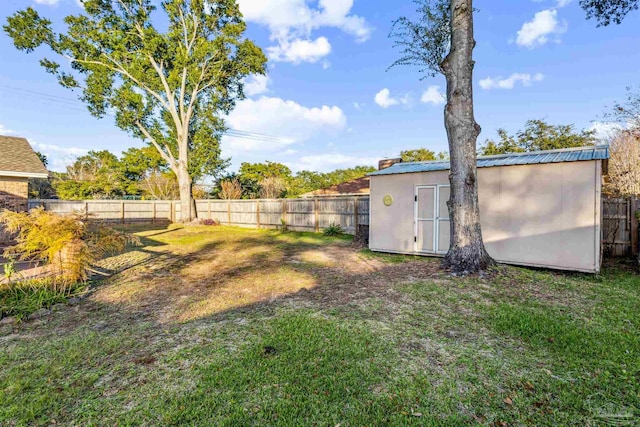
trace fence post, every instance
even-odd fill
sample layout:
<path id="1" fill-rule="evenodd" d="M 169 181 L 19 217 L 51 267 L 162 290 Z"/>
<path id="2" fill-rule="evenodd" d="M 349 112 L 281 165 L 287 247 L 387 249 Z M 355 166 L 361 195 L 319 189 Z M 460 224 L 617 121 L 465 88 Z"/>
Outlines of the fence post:
<path id="1" fill-rule="evenodd" d="M 228 201 L 227 211 L 228 215 L 228 225 L 231 225 L 231 208 L 230 206 L 231 202 L 229 198 Z"/>
<path id="2" fill-rule="evenodd" d="M 256 220 L 257 228 L 260 229 L 260 201 L 258 198 L 256 201 Z"/>
<path id="3" fill-rule="evenodd" d="M 170 208 L 170 221 L 173 223 L 175 223 L 175 202 L 173 201 L 171 201 Z"/>
<path id="4" fill-rule="evenodd" d="M 89 202 L 87 201 L 85 201 L 85 221 L 88 221 L 89 217 Z"/>
<path id="5" fill-rule="evenodd" d="M 316 197 L 316 199 L 314 199 L 314 229 L 316 233 L 318 233 L 320 229 L 319 224 L 319 201 Z"/>
<path id="6" fill-rule="evenodd" d="M 208 203 L 208 217 L 211 221 L 212 218 L 211 209 L 211 201 L 209 198 Z"/>
<path id="7" fill-rule="evenodd" d="M 359 201 L 358 196 L 354 197 L 354 236 L 357 236 L 358 232 L 359 218 Z"/>
<path id="8" fill-rule="evenodd" d="M 635 257 L 638 253 L 638 229 L 639 223 L 636 214 L 638 206 L 637 200 L 635 196 L 630 198 L 630 225 L 631 223 L 630 230 L 631 234 L 630 238 L 631 244 L 631 254 Z"/>
<path id="9" fill-rule="evenodd" d="M 152 223 L 154 223 L 155 225 L 156 220 L 156 216 L 157 208 L 156 203 L 154 200 L 152 203 Z"/>
<path id="10" fill-rule="evenodd" d="M 282 204 L 282 210 L 281 208 L 282 214 L 282 221 L 285 225 L 286 223 L 287 207 L 286 203 L 286 199 L 283 198 L 281 202 Z"/>
<path id="11" fill-rule="evenodd" d="M 121 213 L 120 211 L 121 216 L 121 220 L 122 224 L 125 224 L 125 201 L 121 202 Z"/>

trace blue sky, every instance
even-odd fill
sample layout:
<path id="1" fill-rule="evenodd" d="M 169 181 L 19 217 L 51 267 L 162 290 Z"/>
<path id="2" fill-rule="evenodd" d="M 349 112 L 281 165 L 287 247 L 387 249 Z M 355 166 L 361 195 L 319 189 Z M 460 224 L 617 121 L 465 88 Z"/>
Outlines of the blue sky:
<path id="1" fill-rule="evenodd" d="M 223 141 L 223 156 L 232 158 L 232 171 L 243 161 L 280 161 L 295 169 L 327 170 L 359 164 L 374 164 L 379 158 L 397 155 L 401 150 L 422 147 L 443 152 L 447 147 L 443 121 L 443 77 L 421 79 L 416 67 L 388 68 L 399 55 L 388 35 L 393 20 L 402 15 L 414 16 L 415 5 L 408 0 L 238 0 L 248 23 L 248 33 L 270 57 L 268 78 L 249 79 L 247 88 L 251 96 L 240 104 L 227 120 L 231 128 L 275 136 L 277 143 L 225 137 Z M 603 111 L 615 101 L 624 99 L 627 86 L 637 86 L 640 63 L 640 13 L 631 13 L 622 25 L 597 28 L 595 21 L 587 21 L 577 0 L 476 0 L 475 101 L 476 117 L 483 129 L 479 144 L 501 127 L 513 132 L 522 127 L 527 119 L 542 118 L 557 124 L 573 123 L 579 128 L 607 128 L 601 123 Z M 114 126 L 112 117 L 99 120 L 91 117 L 84 107 L 37 64 L 44 51 L 28 55 L 17 51 L 4 31 L 0 38 L 0 133 L 26 136 L 37 149 L 49 155 L 51 169 L 61 170 L 78 155 L 92 149 L 108 149 L 117 154 L 131 146 L 142 146 L 142 142 L 131 138 Z M 33 6 L 43 15 L 57 23 L 66 15 L 82 12 L 76 0 L 14 0 L 0 3 L 0 20 L 27 6 Z"/>

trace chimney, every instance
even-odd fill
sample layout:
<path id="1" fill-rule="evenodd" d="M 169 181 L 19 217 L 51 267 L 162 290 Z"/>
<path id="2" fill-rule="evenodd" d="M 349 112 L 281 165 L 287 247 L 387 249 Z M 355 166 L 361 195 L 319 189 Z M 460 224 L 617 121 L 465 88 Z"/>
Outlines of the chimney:
<path id="1" fill-rule="evenodd" d="M 389 159 L 384 159 L 379 161 L 378 166 L 378 170 L 382 170 L 390 167 L 394 165 L 394 164 L 401 163 L 403 159 L 399 158 L 393 158 Z"/>

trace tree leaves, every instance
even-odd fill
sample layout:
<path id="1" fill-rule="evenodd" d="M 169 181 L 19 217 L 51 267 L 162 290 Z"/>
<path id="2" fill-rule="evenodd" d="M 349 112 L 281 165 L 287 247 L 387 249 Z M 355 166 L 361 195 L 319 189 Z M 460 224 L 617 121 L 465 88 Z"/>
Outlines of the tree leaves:
<path id="1" fill-rule="evenodd" d="M 420 67 L 420 72 L 432 76 L 442 72 L 441 66 L 449 50 L 451 38 L 451 28 L 450 24 L 451 10 L 450 0 L 413 0 L 418 6 L 417 12 L 420 17 L 419 21 L 413 21 L 406 17 L 401 17 L 394 22 L 389 37 L 395 41 L 394 47 L 401 47 L 401 58 L 394 62 L 389 68 L 400 65 L 410 65 Z"/>
<path id="2" fill-rule="evenodd" d="M 499 141 L 488 140 L 479 150 L 479 155 L 491 155 L 511 153 L 527 152 L 549 150 L 593 145 L 596 141 L 594 131 L 575 131 L 574 125 L 553 125 L 549 124 L 543 120 L 528 120 L 524 128 L 514 135 L 510 135 L 505 129 L 498 129 Z"/>
<path id="3" fill-rule="evenodd" d="M 587 19 L 595 18 L 598 22 L 598 26 L 608 26 L 612 22 L 619 25 L 630 11 L 637 10 L 640 2 L 637 0 L 581 0 L 580 5 L 587 13 Z"/>
<path id="4" fill-rule="evenodd" d="M 266 58 L 260 48 L 243 36 L 246 26 L 235 0 L 164 0 L 160 11 L 148 0 L 83 0 L 85 14 L 65 16 L 66 30 L 54 34 L 50 21 L 40 17 L 32 7 L 10 16 L 4 28 L 18 49 L 29 53 L 43 44 L 66 60 L 59 63 L 44 57 L 40 62 L 47 72 L 55 75 L 62 87 L 82 89 L 81 100 L 86 104 L 91 114 L 100 118 L 112 112 L 119 128 L 153 145 L 177 176 L 192 181 L 206 175 L 217 175 L 228 162 L 220 157 L 220 140 L 225 128 L 223 117 L 233 109 L 237 100 L 243 97 L 243 79 L 250 74 L 265 74 Z M 160 22 L 155 16 L 160 13 L 165 15 Z M 162 28 L 155 25 L 162 21 Z"/>

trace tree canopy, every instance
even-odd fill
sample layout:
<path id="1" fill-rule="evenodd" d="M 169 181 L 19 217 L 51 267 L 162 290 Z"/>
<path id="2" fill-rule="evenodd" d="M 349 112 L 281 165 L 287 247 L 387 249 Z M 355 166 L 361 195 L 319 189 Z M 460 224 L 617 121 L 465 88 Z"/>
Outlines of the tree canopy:
<path id="1" fill-rule="evenodd" d="M 559 149 L 565 148 L 580 147 L 592 145 L 596 142 L 595 131 L 584 130 L 580 131 L 576 131 L 574 125 L 552 125 L 541 119 L 527 121 L 524 128 L 511 136 L 505 129 L 498 129 L 498 140 L 494 140 L 488 139 L 484 146 L 480 147 L 479 152 L 480 155 L 490 155 L 525 152 Z"/>
<path id="2" fill-rule="evenodd" d="M 448 153 L 444 152 L 436 153 L 432 151 L 425 148 L 406 150 L 400 152 L 400 156 L 403 162 L 416 162 L 425 161 L 446 160 L 448 157 Z"/>
<path id="3" fill-rule="evenodd" d="M 191 191 L 191 182 L 205 174 L 214 176 L 226 163 L 220 156 L 219 140 L 225 128 L 222 116 L 232 110 L 237 100 L 243 97 L 243 79 L 250 74 L 264 74 L 266 58 L 260 48 L 243 36 L 246 28 L 236 0 L 165 0 L 160 3 L 162 15 L 152 0 L 83 0 L 84 14 L 65 16 L 66 30 L 57 33 L 50 20 L 42 17 L 31 7 L 16 13 L 8 18 L 4 29 L 19 50 L 30 52 L 44 44 L 65 61 L 58 62 L 45 57 L 40 62 L 46 71 L 56 76 L 62 87 L 81 90 L 80 99 L 86 103 L 91 114 L 99 118 L 113 112 L 118 127 L 153 145 L 178 179 L 180 186 L 182 219 L 187 221 L 193 217 Z"/>
<path id="4" fill-rule="evenodd" d="M 587 16 L 589 19 L 594 18 L 598 21 L 598 26 L 609 26 L 611 23 L 620 24 L 630 11 L 637 10 L 640 3 L 640 0 L 581 0 L 580 3 L 581 7 L 587 12 Z"/>

